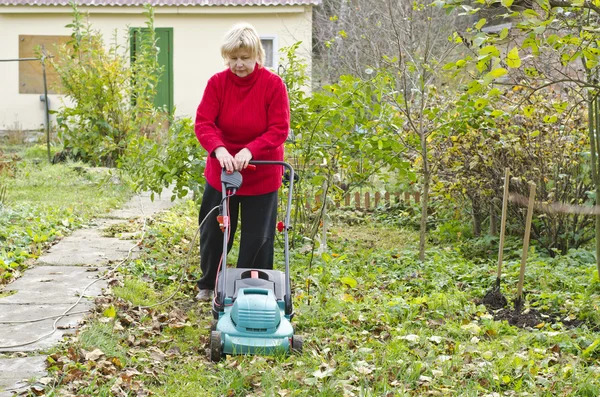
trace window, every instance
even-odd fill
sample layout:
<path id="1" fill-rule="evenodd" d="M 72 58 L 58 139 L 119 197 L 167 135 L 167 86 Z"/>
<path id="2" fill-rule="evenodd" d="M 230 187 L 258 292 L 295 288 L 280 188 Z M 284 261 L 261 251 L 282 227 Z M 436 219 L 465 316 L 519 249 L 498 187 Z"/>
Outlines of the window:
<path id="1" fill-rule="evenodd" d="M 32 35 L 19 35 L 19 58 L 37 58 L 39 49 L 43 48 L 48 54 L 55 57 L 53 61 L 58 62 L 56 46 L 68 43 L 71 40 L 71 36 L 54 36 Z M 19 93 L 24 94 L 44 94 L 44 89 L 42 67 L 41 62 L 35 61 L 23 61 L 19 63 Z M 60 78 L 55 69 L 51 66 L 50 62 L 46 62 L 47 84 L 48 94 L 56 94 L 60 93 Z"/>
<path id="2" fill-rule="evenodd" d="M 261 38 L 261 43 L 265 51 L 265 67 L 272 68 L 276 68 L 275 61 L 275 47 L 274 38 L 271 37 Z"/>

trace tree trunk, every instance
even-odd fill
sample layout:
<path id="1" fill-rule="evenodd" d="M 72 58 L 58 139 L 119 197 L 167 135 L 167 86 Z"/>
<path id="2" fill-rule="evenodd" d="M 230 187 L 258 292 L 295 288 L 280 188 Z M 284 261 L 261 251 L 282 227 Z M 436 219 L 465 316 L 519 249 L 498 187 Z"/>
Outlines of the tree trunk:
<path id="1" fill-rule="evenodd" d="M 471 199 L 472 205 L 472 213 L 473 229 L 472 229 L 474 237 L 480 237 L 482 228 L 483 217 L 482 210 L 480 205 L 477 201 L 477 199 Z"/>
<path id="2" fill-rule="evenodd" d="M 422 263 L 425 258 L 425 251 L 426 239 L 427 227 L 428 207 L 429 191 L 430 179 L 429 170 L 424 173 L 423 193 L 421 197 L 421 209 L 420 234 L 419 255 L 419 259 Z"/>
<path id="3" fill-rule="evenodd" d="M 600 122 L 598 115 L 598 99 L 593 99 L 591 92 L 588 97 L 588 127 L 590 139 L 591 155 L 591 167 L 592 177 L 595 187 L 596 196 L 595 200 L 596 206 L 598 206 L 600 195 L 600 179 L 598 173 L 598 157 L 597 144 L 600 132 L 598 127 Z M 595 235 L 596 261 L 599 280 L 600 278 L 600 215 L 595 215 Z"/>
<path id="4" fill-rule="evenodd" d="M 430 179 L 431 178 L 428 159 L 426 135 L 421 134 L 421 152 L 423 164 L 423 176 L 424 180 L 423 185 L 423 190 L 421 198 L 421 211 L 420 232 L 419 255 L 419 259 L 422 263 L 425 259 L 425 254 L 426 236 L 427 228 L 428 206 Z"/>
<path id="5" fill-rule="evenodd" d="M 496 206 L 495 207 L 493 200 L 490 204 L 490 211 L 489 215 L 490 219 L 489 234 L 491 236 L 496 236 L 498 233 L 498 228 L 497 219 L 498 221 Z"/>
<path id="6" fill-rule="evenodd" d="M 595 200 L 596 207 L 600 200 L 600 180 L 598 158 L 598 145 L 600 142 L 600 119 L 599 115 L 600 111 L 600 101 L 597 97 L 593 102 L 589 104 L 593 114 L 590 117 L 588 122 L 592 124 L 590 128 L 590 132 L 591 138 L 590 142 L 592 149 L 591 153 L 592 159 L 592 172 L 596 195 Z M 596 223 L 595 227 L 596 249 L 596 260 L 598 276 L 600 280 L 600 213 L 595 216 Z"/>

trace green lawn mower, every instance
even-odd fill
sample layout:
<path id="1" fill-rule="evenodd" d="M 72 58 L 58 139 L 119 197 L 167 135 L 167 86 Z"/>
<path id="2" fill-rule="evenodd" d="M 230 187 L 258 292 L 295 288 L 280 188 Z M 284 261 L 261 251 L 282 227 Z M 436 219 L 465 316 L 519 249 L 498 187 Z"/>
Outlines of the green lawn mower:
<path id="1" fill-rule="evenodd" d="M 212 309 L 214 318 L 211 326 L 210 345 L 210 360 L 216 362 L 226 355 L 238 355 L 245 354 L 264 355 L 287 354 L 302 350 L 302 337 L 294 334 L 294 329 L 291 323 L 293 315 L 292 295 L 290 284 L 289 245 L 289 229 L 294 177 L 294 171 L 289 163 L 276 161 L 250 161 L 251 166 L 270 165 L 280 165 L 288 170 L 288 197 L 284 223 L 277 226 L 284 235 L 285 272 L 274 270 L 239 268 L 227 268 L 226 262 L 229 233 L 228 201 L 242 185 L 242 175 L 238 172 L 229 172 L 223 171 L 221 176 L 222 194 L 220 221 L 224 232 L 222 265 L 217 276 L 217 287 Z"/>

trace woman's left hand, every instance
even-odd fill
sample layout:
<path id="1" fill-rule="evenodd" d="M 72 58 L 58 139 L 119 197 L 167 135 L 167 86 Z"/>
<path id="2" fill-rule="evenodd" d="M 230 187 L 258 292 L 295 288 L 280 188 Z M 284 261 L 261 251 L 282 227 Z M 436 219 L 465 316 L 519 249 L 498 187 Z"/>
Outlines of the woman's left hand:
<path id="1" fill-rule="evenodd" d="M 249 149 L 245 148 L 244 148 L 238 152 L 234 157 L 236 164 L 236 170 L 240 171 L 244 169 L 248 166 L 249 162 L 252 158 L 252 154 Z"/>

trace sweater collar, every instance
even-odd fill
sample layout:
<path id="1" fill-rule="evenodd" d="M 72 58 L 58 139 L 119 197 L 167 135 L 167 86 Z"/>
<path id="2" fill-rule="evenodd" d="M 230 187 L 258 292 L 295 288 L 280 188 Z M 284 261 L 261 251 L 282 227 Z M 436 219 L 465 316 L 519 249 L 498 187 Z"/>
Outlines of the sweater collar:
<path id="1" fill-rule="evenodd" d="M 242 86 L 250 86 L 256 81 L 258 76 L 261 72 L 262 67 L 257 64 L 252 72 L 247 76 L 243 77 L 239 77 L 228 68 L 228 75 L 231 80 L 237 85 Z"/>

